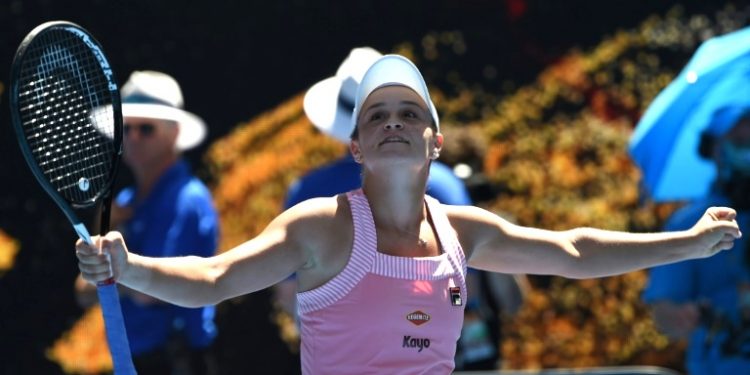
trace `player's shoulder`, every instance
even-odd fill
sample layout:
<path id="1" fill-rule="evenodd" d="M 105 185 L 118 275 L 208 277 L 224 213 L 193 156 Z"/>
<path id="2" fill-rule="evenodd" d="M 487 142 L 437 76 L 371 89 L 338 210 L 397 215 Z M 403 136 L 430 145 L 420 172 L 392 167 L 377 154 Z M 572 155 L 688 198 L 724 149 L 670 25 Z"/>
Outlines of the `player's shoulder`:
<path id="1" fill-rule="evenodd" d="M 469 205 L 455 205 L 445 204 L 439 203 L 446 214 L 450 219 L 465 220 L 474 220 L 478 218 L 490 216 L 491 217 L 497 216 L 483 208 L 477 206 Z"/>
<path id="2" fill-rule="evenodd" d="M 283 215 L 286 215 L 296 220 L 332 220 L 338 217 L 342 211 L 349 211 L 349 204 L 345 194 L 340 194 L 330 197 L 319 197 L 307 199 L 296 204 L 286 210 Z"/>
<path id="3" fill-rule="evenodd" d="M 285 228 L 287 236 L 303 241 L 307 247 L 320 249 L 334 247 L 331 243 L 333 239 L 341 237 L 346 233 L 351 232 L 352 224 L 352 217 L 345 194 L 340 194 L 336 196 L 313 198 L 303 201 L 289 208 L 274 220 L 274 227 L 279 225 Z"/>

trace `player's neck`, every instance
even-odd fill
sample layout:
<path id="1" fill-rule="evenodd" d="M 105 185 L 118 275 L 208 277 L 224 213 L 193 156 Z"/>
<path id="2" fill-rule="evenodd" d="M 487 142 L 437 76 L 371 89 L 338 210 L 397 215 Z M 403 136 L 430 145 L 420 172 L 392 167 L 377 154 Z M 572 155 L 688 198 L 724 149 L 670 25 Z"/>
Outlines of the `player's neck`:
<path id="1" fill-rule="evenodd" d="M 383 174 L 373 175 L 365 174 L 363 181 L 363 189 L 368 199 L 374 219 L 380 225 L 390 227 L 399 227 L 404 228 L 413 226 L 421 222 L 424 217 L 424 196 L 428 172 L 429 168 L 416 172 L 400 170 Z"/>

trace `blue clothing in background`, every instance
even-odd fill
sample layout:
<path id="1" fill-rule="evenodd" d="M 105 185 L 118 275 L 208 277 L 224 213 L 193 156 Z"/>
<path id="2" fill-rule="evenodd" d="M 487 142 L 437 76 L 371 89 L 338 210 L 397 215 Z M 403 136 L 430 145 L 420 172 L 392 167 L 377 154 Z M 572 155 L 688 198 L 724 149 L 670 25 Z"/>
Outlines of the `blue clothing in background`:
<path id="1" fill-rule="evenodd" d="M 347 155 L 329 164 L 312 171 L 293 184 L 289 189 L 284 207 L 288 208 L 307 199 L 319 197 L 328 197 L 353 190 L 361 187 L 361 167 L 348 152 Z M 432 161 L 426 193 L 444 204 L 453 205 L 471 205 L 471 200 L 464 184 L 453 172 L 451 168 L 440 162 Z"/>
<path id="2" fill-rule="evenodd" d="M 729 319 L 735 327 L 740 327 L 740 287 L 750 285 L 750 274 L 745 256 L 748 244 L 747 233 L 750 233 L 750 212 L 738 212 L 737 221 L 744 236 L 736 241 L 733 249 L 721 252 L 709 258 L 691 260 L 655 267 L 650 270 L 649 282 L 643 294 L 645 302 L 669 301 L 675 303 L 704 303 L 711 307 L 715 315 L 720 315 Z M 695 330 L 690 338 L 686 356 L 686 365 L 691 375 L 714 374 L 750 374 L 750 348 L 745 348 L 744 354 L 727 355 L 726 344 L 730 335 L 727 329 L 720 329 L 711 337 L 707 337 L 708 331 L 704 324 Z M 683 207 L 672 215 L 665 227 L 666 230 L 683 230 L 689 228 L 700 219 L 706 209 L 712 206 L 729 206 L 728 200 L 718 195 L 712 195 Z M 750 336 L 746 344 L 750 344 Z"/>
<path id="3" fill-rule="evenodd" d="M 189 167 L 184 161 L 179 161 L 162 175 L 155 185 L 150 195 L 140 202 L 135 202 L 135 192 L 133 187 L 129 187 L 120 192 L 116 199 L 117 205 L 134 207 L 133 215 L 121 228 L 128 241 L 129 251 L 139 254 L 154 257 L 167 257 L 193 255 L 204 256 L 214 255 L 218 245 L 218 217 L 213 204 L 211 195 L 206 186 L 191 174 Z M 136 355 L 163 347 L 175 332 L 183 332 L 190 348 L 204 348 L 211 344 L 217 333 L 214 321 L 214 307 L 186 308 L 164 303 L 141 304 L 124 295 L 120 300 L 132 354 Z"/>

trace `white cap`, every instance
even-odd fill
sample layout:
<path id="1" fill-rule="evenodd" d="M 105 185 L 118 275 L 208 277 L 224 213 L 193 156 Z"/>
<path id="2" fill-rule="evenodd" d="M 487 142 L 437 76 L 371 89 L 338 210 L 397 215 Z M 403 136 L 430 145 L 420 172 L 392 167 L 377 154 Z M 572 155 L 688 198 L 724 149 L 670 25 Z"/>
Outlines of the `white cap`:
<path id="1" fill-rule="evenodd" d="M 403 56 L 392 54 L 382 56 L 368 69 L 363 78 L 358 89 L 352 119 L 352 128 L 356 126 L 358 116 L 363 104 L 372 92 L 379 88 L 387 86 L 396 85 L 406 86 L 411 89 L 423 99 L 430 112 L 435 124 L 437 130 L 439 133 L 439 118 L 435 107 L 431 99 L 425 82 L 417 67 L 409 60 Z"/>

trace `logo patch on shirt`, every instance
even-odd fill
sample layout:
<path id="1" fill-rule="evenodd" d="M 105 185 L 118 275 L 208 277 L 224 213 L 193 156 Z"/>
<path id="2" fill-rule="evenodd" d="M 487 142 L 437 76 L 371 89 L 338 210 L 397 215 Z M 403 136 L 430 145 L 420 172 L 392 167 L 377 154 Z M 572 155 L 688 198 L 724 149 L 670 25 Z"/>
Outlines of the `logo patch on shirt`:
<path id="1" fill-rule="evenodd" d="M 454 306 L 461 306 L 462 304 L 461 292 L 459 287 L 449 287 L 449 291 L 451 303 Z"/>
<path id="2" fill-rule="evenodd" d="M 414 338 L 410 336 L 406 335 L 403 338 L 402 348 L 418 348 L 418 352 L 420 352 L 424 349 L 429 348 L 431 344 L 429 338 Z"/>
<path id="3" fill-rule="evenodd" d="M 419 310 L 413 312 L 406 315 L 406 319 L 415 325 L 419 326 L 429 321 L 430 319 L 430 315 Z"/>

